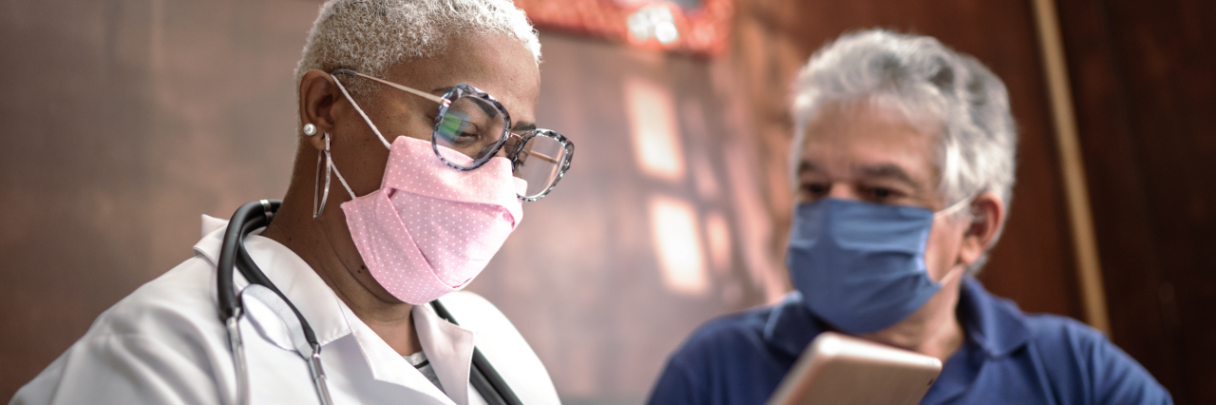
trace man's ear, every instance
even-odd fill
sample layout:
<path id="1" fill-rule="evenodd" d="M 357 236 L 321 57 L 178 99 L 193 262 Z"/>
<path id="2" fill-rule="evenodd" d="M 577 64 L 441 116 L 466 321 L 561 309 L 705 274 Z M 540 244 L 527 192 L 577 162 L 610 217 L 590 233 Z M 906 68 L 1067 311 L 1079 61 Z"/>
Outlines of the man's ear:
<path id="1" fill-rule="evenodd" d="M 313 69 L 307 72 L 301 78 L 299 85 L 299 96 L 301 124 L 314 124 L 317 128 L 317 135 L 309 136 L 308 142 L 318 150 L 325 150 L 324 134 L 333 130 L 336 121 L 334 115 L 334 105 L 341 100 L 343 96 L 332 76 L 322 71 Z"/>
<path id="2" fill-rule="evenodd" d="M 966 265 L 970 265 L 980 258 L 985 251 L 996 241 L 1003 227 L 1006 214 L 1006 208 L 1004 202 L 992 192 L 987 191 L 978 195 L 972 202 L 970 207 L 972 218 L 964 234 L 959 254 L 961 262 Z"/>

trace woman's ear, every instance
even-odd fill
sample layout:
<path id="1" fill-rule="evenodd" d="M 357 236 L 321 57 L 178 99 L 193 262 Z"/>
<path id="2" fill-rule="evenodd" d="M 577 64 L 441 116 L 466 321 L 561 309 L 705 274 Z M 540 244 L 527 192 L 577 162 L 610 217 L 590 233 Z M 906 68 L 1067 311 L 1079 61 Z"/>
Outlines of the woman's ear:
<path id="1" fill-rule="evenodd" d="M 1006 210 L 1004 202 L 994 193 L 987 191 L 976 196 L 970 206 L 972 218 L 964 234 L 960 253 L 960 261 L 966 265 L 970 265 L 980 258 L 987 249 L 993 244 L 999 236 L 1005 220 Z"/>
<path id="2" fill-rule="evenodd" d="M 333 130 L 335 123 L 334 110 L 333 106 L 341 99 L 342 95 L 332 76 L 322 71 L 313 69 L 307 72 L 302 76 L 299 85 L 299 115 L 303 124 L 313 124 L 316 128 L 316 133 L 308 137 L 309 144 L 318 150 L 325 150 L 325 134 Z"/>

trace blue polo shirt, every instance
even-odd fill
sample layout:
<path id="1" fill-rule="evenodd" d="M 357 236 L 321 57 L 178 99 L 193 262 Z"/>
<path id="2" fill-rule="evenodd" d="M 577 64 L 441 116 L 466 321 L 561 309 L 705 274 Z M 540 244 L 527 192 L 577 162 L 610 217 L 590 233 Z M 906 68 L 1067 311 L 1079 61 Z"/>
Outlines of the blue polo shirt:
<path id="1" fill-rule="evenodd" d="M 1171 396 L 1146 370 L 1098 332 L 1074 320 L 1055 315 L 1024 315 L 1013 302 L 989 294 L 973 277 L 965 278 L 956 312 L 967 337 L 964 344 L 945 362 L 942 373 L 920 404 L 1172 404 Z M 764 405 L 793 364 L 815 336 L 829 328 L 810 313 L 798 292 L 791 292 L 780 303 L 716 319 L 701 327 L 671 356 L 647 403 L 655 405 Z"/>

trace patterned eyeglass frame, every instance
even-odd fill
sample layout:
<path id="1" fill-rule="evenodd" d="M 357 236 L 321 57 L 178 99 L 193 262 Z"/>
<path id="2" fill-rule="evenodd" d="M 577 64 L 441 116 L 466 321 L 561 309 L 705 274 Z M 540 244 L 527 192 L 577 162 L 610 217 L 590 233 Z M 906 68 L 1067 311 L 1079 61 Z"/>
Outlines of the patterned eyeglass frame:
<path id="1" fill-rule="evenodd" d="M 520 141 L 515 144 L 514 152 L 508 155 L 513 156 L 512 160 L 513 166 L 521 154 L 525 153 L 534 158 L 539 158 L 548 162 L 559 165 L 559 169 L 556 175 L 543 191 L 533 196 L 519 196 L 523 201 L 534 202 L 542 198 L 549 193 L 564 176 L 565 172 L 570 168 L 575 148 L 573 142 L 568 140 L 564 135 L 551 130 L 541 128 L 537 128 L 529 131 L 522 135 L 511 135 L 520 137 Z M 537 152 L 524 151 L 523 148 L 531 138 L 537 136 L 548 137 L 559 143 L 565 151 L 561 161 Z"/>
<path id="2" fill-rule="evenodd" d="M 553 189 L 571 165 L 575 145 L 561 134 L 551 130 L 539 128 L 530 130 L 522 135 L 511 133 L 511 121 L 509 113 L 495 98 L 471 85 L 462 83 L 456 85 L 442 97 L 361 73 L 351 69 L 340 68 L 332 71 L 331 76 L 339 74 L 351 75 L 374 81 L 405 92 L 425 98 L 438 104 L 439 110 L 434 120 L 431 137 L 432 148 L 436 156 L 446 165 L 456 170 L 467 171 L 478 169 L 496 155 L 510 137 L 519 137 L 520 141 L 515 143 L 515 149 L 507 155 L 514 169 L 521 152 L 560 165 L 559 172 L 543 191 L 534 196 L 516 195 L 523 201 L 534 202 L 544 197 Z M 452 102 L 466 96 L 478 98 L 491 104 L 502 114 L 504 125 L 504 132 L 492 146 L 491 150 L 468 167 L 464 167 L 451 162 L 440 153 L 437 141 L 439 128 Z M 551 157 L 522 150 L 529 139 L 536 136 L 542 136 L 552 138 L 561 145 L 566 152 L 561 162 Z"/>

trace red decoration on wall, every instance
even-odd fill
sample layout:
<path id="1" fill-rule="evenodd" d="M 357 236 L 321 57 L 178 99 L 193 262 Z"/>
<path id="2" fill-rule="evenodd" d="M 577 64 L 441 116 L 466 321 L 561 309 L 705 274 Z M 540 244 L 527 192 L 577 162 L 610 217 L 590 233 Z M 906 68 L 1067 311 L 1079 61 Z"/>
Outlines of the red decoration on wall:
<path id="1" fill-rule="evenodd" d="M 536 27 L 606 39 L 639 47 L 690 54 L 702 57 L 714 57 L 722 54 L 727 48 L 731 22 L 735 9 L 735 0 L 702 0 L 702 5 L 695 9 L 685 9 L 675 4 L 663 2 L 639 2 L 635 4 L 624 4 L 611 0 L 515 0 L 515 4 L 526 11 L 529 18 Z"/>

